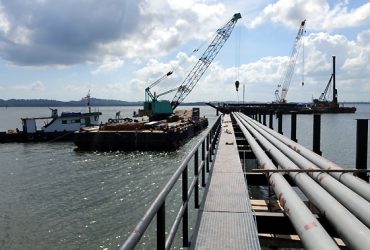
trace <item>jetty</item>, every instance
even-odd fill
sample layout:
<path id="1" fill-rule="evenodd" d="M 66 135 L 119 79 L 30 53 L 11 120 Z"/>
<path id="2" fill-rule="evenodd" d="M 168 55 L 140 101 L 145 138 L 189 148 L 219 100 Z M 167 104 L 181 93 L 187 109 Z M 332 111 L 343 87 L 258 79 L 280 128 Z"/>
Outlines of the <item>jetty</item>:
<path id="1" fill-rule="evenodd" d="M 308 149 L 297 143 L 296 132 L 296 114 L 291 115 L 291 138 L 282 135 L 282 116 L 278 116 L 278 131 L 272 130 L 274 118 L 266 117 L 262 118 L 264 114 L 247 115 L 240 112 L 232 112 L 221 116 L 202 138 L 184 160 L 154 201 L 123 244 L 120 249 L 133 249 L 141 240 L 152 221 L 156 221 L 156 238 L 157 249 L 170 249 L 175 242 L 183 241 L 180 247 L 195 249 L 250 249 L 273 248 L 336 249 L 366 249 L 370 244 L 370 189 L 367 165 L 368 120 L 362 119 L 357 121 L 356 169 L 345 169 L 331 161 L 322 157 L 320 149 L 320 114 L 313 115 L 313 150 Z M 174 209 L 167 199 L 168 195 L 179 182 L 181 183 L 181 200 L 174 218 L 169 216 L 168 208 L 173 213 Z M 192 218 L 189 209 L 194 209 L 196 216 Z"/>

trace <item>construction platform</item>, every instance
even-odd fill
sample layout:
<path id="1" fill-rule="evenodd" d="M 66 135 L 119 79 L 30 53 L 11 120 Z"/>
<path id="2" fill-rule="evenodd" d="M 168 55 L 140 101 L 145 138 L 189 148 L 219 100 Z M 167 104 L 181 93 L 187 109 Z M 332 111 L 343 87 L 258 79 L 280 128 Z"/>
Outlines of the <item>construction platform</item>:
<path id="1" fill-rule="evenodd" d="M 222 131 L 219 144 L 214 162 L 214 166 L 211 174 L 212 178 L 206 189 L 205 200 L 200 210 L 200 217 L 196 229 L 197 230 L 195 242 L 192 246 L 192 249 L 260 249 L 257 228 L 251 204 L 249 199 L 249 195 L 240 160 L 233 128 L 231 121 L 230 115 L 225 115 L 222 125 Z"/>

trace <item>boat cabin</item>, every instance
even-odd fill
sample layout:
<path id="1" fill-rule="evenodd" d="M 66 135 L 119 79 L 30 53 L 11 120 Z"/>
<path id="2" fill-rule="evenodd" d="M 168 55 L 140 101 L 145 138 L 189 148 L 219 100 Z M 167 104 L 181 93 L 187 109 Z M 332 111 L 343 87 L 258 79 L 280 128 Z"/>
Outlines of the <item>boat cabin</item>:
<path id="1" fill-rule="evenodd" d="M 75 112 L 62 112 L 59 117 L 56 109 L 52 109 L 51 117 L 24 118 L 22 118 L 23 132 L 27 133 L 46 132 L 57 132 L 76 131 L 83 127 L 95 126 L 99 125 L 99 117 L 101 114 L 101 112 L 91 112 L 87 113 Z M 37 128 L 36 120 L 47 120 L 46 124 L 39 130 Z"/>

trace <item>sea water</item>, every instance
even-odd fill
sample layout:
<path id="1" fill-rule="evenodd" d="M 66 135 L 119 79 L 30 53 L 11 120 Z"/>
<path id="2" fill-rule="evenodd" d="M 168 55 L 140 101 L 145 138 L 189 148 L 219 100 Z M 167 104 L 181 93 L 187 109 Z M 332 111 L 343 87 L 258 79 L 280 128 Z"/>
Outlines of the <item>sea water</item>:
<path id="1" fill-rule="evenodd" d="M 72 142 L 48 143 L 16 143 L 0 144 L 0 249 L 117 249 L 124 241 L 160 191 L 192 148 L 205 132 L 203 132 L 178 150 L 169 152 L 78 152 Z M 355 163 L 356 118 L 370 118 L 370 105 L 357 105 L 358 111 L 354 114 L 324 114 L 321 118 L 321 150 L 324 156 L 347 168 L 353 168 Z M 47 108 L 9 108 L 0 108 L 0 131 L 11 129 L 20 128 L 20 117 L 48 116 L 51 111 Z M 298 142 L 312 149 L 312 115 L 297 115 L 297 134 Z M 131 116 L 138 107 L 102 107 L 98 110 L 104 113 L 101 118 L 103 122 L 115 117 L 116 112 L 121 111 L 121 117 Z M 181 190 L 178 184 L 166 204 L 167 215 L 174 217 L 181 202 Z M 139 249 L 155 248 L 155 238 L 149 232 L 140 244 Z M 209 118 L 211 127 L 216 118 L 216 111 L 207 106 L 201 106 L 201 114 Z M 290 136 L 290 116 L 283 115 L 283 134 Z M 59 111 L 87 112 L 86 107 L 61 107 Z M 274 127 L 277 127 L 277 121 L 274 117 Z"/>

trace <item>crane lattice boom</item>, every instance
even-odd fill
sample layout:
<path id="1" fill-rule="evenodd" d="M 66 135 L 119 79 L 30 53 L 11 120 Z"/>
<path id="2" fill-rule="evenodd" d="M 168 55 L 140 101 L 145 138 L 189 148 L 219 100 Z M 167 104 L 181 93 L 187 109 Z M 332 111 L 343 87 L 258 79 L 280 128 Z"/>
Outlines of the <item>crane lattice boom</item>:
<path id="1" fill-rule="evenodd" d="M 277 103 L 285 103 L 286 101 L 286 96 L 289 89 L 290 84 L 294 70 L 301 45 L 302 41 L 302 37 L 304 32 L 304 28 L 306 20 L 302 21 L 292 49 L 291 56 L 289 62 L 279 83 L 278 87 L 275 92 L 276 100 Z M 279 96 L 280 89 L 281 87 L 281 93 Z"/>
<path id="2" fill-rule="evenodd" d="M 176 93 L 171 103 L 173 111 L 186 97 L 192 90 L 196 84 L 205 72 L 211 63 L 225 43 L 230 36 L 233 29 L 237 21 L 237 20 L 241 18 L 241 14 L 236 12 L 231 20 L 226 23 L 223 27 L 217 30 L 217 33 L 211 43 L 199 59 L 198 61 L 191 71 L 187 76 Z"/>

